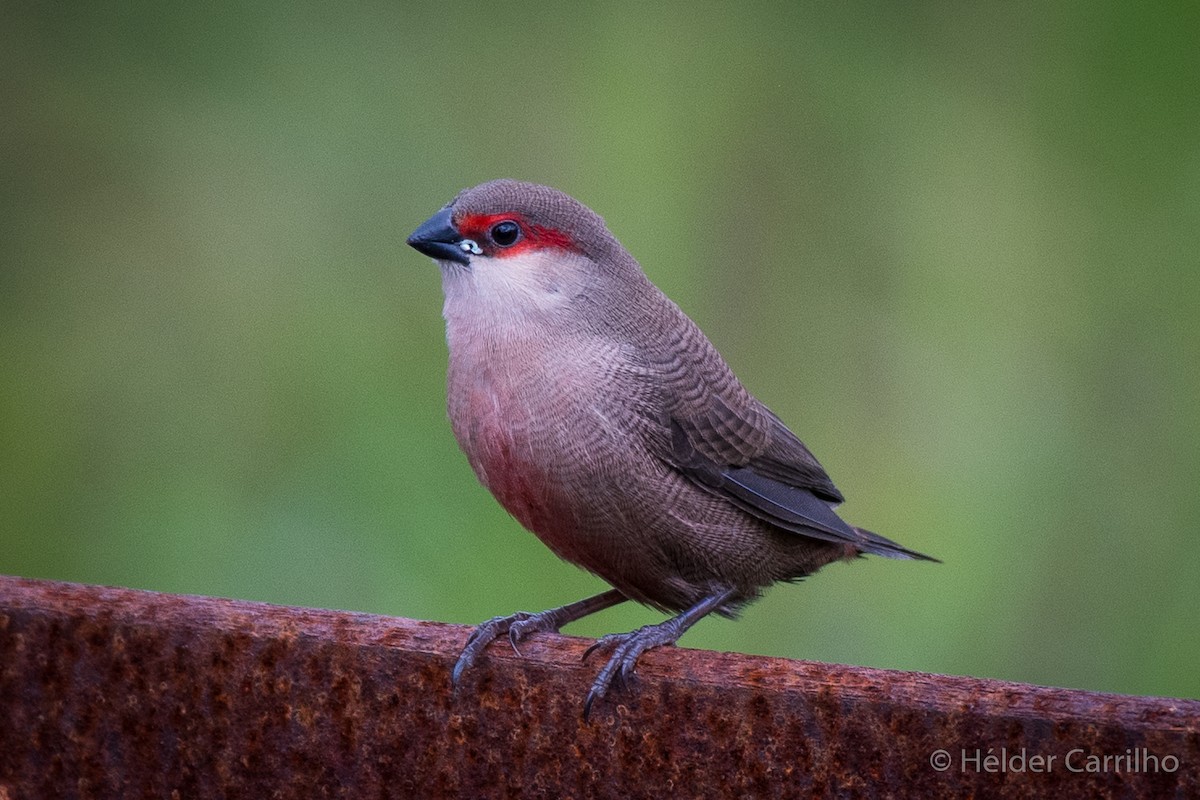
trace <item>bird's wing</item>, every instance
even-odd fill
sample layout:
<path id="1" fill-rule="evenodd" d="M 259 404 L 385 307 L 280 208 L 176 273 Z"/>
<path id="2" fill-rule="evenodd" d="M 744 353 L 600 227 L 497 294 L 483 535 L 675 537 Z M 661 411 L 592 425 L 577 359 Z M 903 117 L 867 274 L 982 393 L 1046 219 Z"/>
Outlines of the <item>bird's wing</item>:
<path id="1" fill-rule="evenodd" d="M 849 525 L 835 513 L 834 506 L 843 498 L 810 452 L 770 411 L 751 399 L 758 410 L 769 419 L 769 435 L 757 451 L 750 442 L 757 440 L 753 425 L 737 428 L 729 424 L 729 409 L 718 399 L 712 406 L 721 410 L 707 416 L 693 415 L 671 418 L 671 464 L 699 487 L 723 498 L 751 515 L 782 529 L 808 537 L 840 544 L 851 544 L 859 551 L 899 559 L 938 560 L 906 548 L 878 534 Z M 716 425 L 714 417 L 721 417 L 726 422 Z"/>
<path id="2" fill-rule="evenodd" d="M 773 413 L 738 386 L 736 390 L 708 394 L 705 401 L 676 409 L 671 415 L 672 451 L 681 466 L 692 463 L 701 473 L 713 469 L 739 468 L 776 483 L 810 492 L 829 502 L 840 503 L 844 498 L 811 452 Z"/>
<path id="3" fill-rule="evenodd" d="M 937 560 L 908 549 L 878 534 L 846 524 L 833 510 L 843 497 L 807 447 L 768 409 L 735 383 L 723 392 L 691 395 L 706 400 L 681 406 L 669 417 L 670 447 L 668 462 L 701 488 L 727 500 L 749 514 L 782 529 L 808 537 L 840 544 L 851 544 L 860 551 L 892 558 Z"/>
<path id="4" fill-rule="evenodd" d="M 807 537 L 854 546 L 857 550 L 895 558 L 928 558 L 873 533 L 847 524 L 833 510 L 844 498 L 812 453 L 786 425 L 742 386 L 710 341 L 679 308 L 651 287 L 656 301 L 648 306 L 651 313 L 622 318 L 623 324 L 612 329 L 624 338 L 626 364 L 642 379 L 635 406 L 641 421 L 640 429 L 648 450 L 699 487 L 773 526 Z M 626 333 L 634 328 L 640 334 L 634 338 Z"/>
<path id="5" fill-rule="evenodd" d="M 778 417 L 746 391 L 704 335 L 681 313 L 671 339 L 664 347 L 640 351 L 638 360 L 659 389 L 651 446 L 661 458 L 699 487 L 724 499 L 748 513 L 782 529 L 825 541 L 854 544 L 860 550 L 907 558 L 907 552 L 888 540 L 845 523 L 832 508 L 845 499 L 815 457 Z"/>
<path id="6" fill-rule="evenodd" d="M 749 414 L 736 415 L 720 397 L 714 397 L 709 405 L 710 413 L 672 416 L 671 421 L 671 464 L 702 488 L 724 498 L 752 515 L 786 530 L 829 541 L 859 543 L 864 539 L 857 530 L 839 518 L 832 507 L 843 499 L 828 476 L 804 445 L 767 410 L 755 402 L 748 408 Z"/>

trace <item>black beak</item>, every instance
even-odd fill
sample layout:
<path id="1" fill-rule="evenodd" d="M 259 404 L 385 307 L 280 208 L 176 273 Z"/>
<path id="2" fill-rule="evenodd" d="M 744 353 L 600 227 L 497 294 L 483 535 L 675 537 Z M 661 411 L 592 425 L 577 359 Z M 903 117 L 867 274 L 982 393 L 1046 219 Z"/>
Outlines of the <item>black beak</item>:
<path id="1" fill-rule="evenodd" d="M 424 254 L 436 259 L 453 261 L 466 265 L 470 263 L 468 253 L 460 246 L 463 238 L 453 225 L 450 209 L 448 205 L 419 226 L 407 239 L 407 244 Z"/>

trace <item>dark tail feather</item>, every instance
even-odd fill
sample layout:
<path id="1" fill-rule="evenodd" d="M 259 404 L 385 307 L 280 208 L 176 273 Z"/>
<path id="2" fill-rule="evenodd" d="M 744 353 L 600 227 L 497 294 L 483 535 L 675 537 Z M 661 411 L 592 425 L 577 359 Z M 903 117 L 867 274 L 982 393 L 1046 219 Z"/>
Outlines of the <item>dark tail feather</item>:
<path id="1" fill-rule="evenodd" d="M 907 559 L 922 560 L 937 563 L 942 563 L 939 559 L 908 549 L 892 541 L 873 532 L 855 526 L 854 530 L 863 538 L 854 544 L 863 552 L 895 559 Z"/>

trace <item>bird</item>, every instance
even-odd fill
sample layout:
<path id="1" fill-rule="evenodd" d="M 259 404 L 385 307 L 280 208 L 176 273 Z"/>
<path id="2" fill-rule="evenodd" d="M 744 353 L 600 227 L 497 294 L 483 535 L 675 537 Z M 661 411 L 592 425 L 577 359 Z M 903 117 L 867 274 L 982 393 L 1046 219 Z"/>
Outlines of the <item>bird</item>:
<path id="1" fill-rule="evenodd" d="M 842 520 L 834 510 L 845 499 L 812 453 L 778 416 L 748 391 L 701 329 L 656 286 L 593 210 L 557 188 L 501 178 L 462 191 L 407 237 L 407 243 L 440 267 L 448 349 L 447 404 L 450 427 L 478 479 L 513 517 L 559 557 L 602 578 L 612 589 L 558 608 L 493 617 L 473 630 L 452 671 L 455 686 L 492 641 L 506 635 L 512 645 L 629 600 L 675 616 L 630 632 L 604 635 L 585 651 L 611 653 L 585 695 L 583 718 L 614 686 L 627 683 L 644 651 L 671 644 L 711 612 L 732 618 L 775 582 L 799 580 L 832 562 L 870 554 L 900 559 L 937 560 Z"/>

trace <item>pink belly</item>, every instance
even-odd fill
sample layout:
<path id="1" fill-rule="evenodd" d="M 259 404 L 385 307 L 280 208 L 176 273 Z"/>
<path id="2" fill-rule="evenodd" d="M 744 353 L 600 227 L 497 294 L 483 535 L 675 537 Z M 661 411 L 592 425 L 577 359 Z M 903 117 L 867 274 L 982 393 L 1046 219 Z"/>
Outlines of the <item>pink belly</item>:
<path id="1" fill-rule="evenodd" d="M 513 451 L 514 444 L 510 437 L 496 428 L 490 426 L 482 430 L 477 440 L 479 465 L 485 484 L 504 508 L 526 527 L 536 533 L 550 521 L 550 510 L 544 477 L 525 459 L 515 459 Z"/>
<path id="2" fill-rule="evenodd" d="M 479 478 L 506 510 L 561 558 L 591 569 L 571 508 L 575 499 L 563 486 L 559 475 L 545 464 L 538 463 L 537 450 L 531 444 L 528 417 L 512 415 L 500 421 L 504 408 L 491 393 L 482 392 L 471 399 L 476 412 L 467 454 Z"/>

